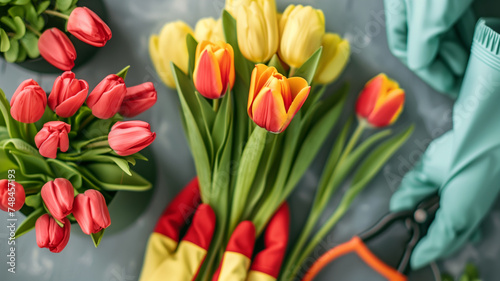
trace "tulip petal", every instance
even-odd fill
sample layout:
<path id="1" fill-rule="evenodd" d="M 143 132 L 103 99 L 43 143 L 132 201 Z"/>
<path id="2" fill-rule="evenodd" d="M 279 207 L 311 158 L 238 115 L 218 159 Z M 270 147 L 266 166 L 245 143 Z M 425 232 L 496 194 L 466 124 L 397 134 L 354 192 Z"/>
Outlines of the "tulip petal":
<path id="1" fill-rule="evenodd" d="M 253 114 L 251 109 L 256 96 L 258 91 L 260 91 L 268 80 L 273 74 L 277 73 L 277 70 L 273 67 L 269 67 L 263 64 L 257 64 L 252 72 L 250 87 L 249 94 L 249 98 L 247 108 L 249 116 L 252 118 Z"/>
<path id="2" fill-rule="evenodd" d="M 103 195 L 99 192 L 95 190 L 89 190 L 85 192 L 85 195 L 89 197 L 90 207 L 92 215 L 94 222 L 94 231 L 97 232 L 103 229 L 108 227 L 111 223 L 111 221 L 108 208 L 107 207 L 106 202 Z"/>
<path id="3" fill-rule="evenodd" d="M 56 114 L 61 117 L 66 118 L 68 118 L 74 115 L 83 104 L 85 101 L 87 97 L 88 91 L 88 83 L 86 87 L 79 92 L 73 96 L 68 98 L 59 104 L 55 109 Z M 86 83 L 88 82 L 82 81 Z"/>
<path id="4" fill-rule="evenodd" d="M 282 131 L 283 124 L 286 122 L 287 118 L 287 113 L 286 113 L 281 93 L 272 90 L 268 88 L 264 88 L 256 97 L 252 107 L 252 118 L 257 125 L 264 128 L 269 131 L 277 133 Z"/>
<path id="5" fill-rule="evenodd" d="M 59 142 L 58 137 L 58 133 L 54 132 L 49 135 L 49 136 L 42 144 L 39 149 L 39 153 L 43 156 L 47 158 L 55 159 L 57 157 L 57 153 L 58 143 Z"/>
<path id="6" fill-rule="evenodd" d="M 84 194 L 80 194 L 76 196 L 73 209 L 73 214 L 78 223 L 82 230 L 85 234 L 90 235 L 94 227 L 93 224 L 92 215 L 90 209 L 90 199 Z"/>
<path id="7" fill-rule="evenodd" d="M 294 99 L 289 109 L 288 109 L 286 122 L 284 123 L 282 129 L 281 127 L 281 131 L 285 130 L 288 126 L 294 117 L 298 112 L 306 100 L 309 94 L 311 86 L 308 86 L 304 88 L 294 97 Z M 301 82 L 298 83 L 302 84 Z"/>
<path id="8" fill-rule="evenodd" d="M 380 74 L 375 77 L 366 83 L 365 87 L 360 94 L 356 104 L 356 113 L 360 116 L 366 118 L 368 117 L 375 107 L 385 80 L 386 78 L 385 74 Z"/>
<path id="9" fill-rule="evenodd" d="M 47 214 L 43 214 L 43 215 L 39 217 L 36 221 L 35 226 L 36 236 L 36 240 L 38 247 L 43 248 L 47 247 L 49 243 L 49 235 L 48 237 L 49 232 L 50 216 Z"/>
<path id="10" fill-rule="evenodd" d="M 214 99 L 219 98 L 224 87 L 221 80 L 221 74 L 218 62 L 213 52 L 209 52 L 206 48 L 201 54 L 194 73 L 194 83 L 196 87 L 200 94 L 207 98 Z"/>
<path id="11" fill-rule="evenodd" d="M 380 106 L 373 111 L 368 118 L 369 123 L 376 127 L 383 127 L 392 124 L 398 117 L 402 111 L 405 99 L 405 92 L 401 89 L 393 89 L 388 95 L 381 106 Z"/>

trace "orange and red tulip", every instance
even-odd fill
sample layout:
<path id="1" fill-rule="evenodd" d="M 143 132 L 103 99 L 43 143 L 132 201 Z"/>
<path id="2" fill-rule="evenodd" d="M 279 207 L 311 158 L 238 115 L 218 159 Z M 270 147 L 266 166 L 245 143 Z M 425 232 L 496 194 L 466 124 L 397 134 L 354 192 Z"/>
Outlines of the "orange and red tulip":
<path id="1" fill-rule="evenodd" d="M 285 130 L 295 115 L 299 110 L 307 98 L 310 91 L 310 87 L 305 79 L 298 77 L 287 78 L 281 74 L 273 67 L 269 67 L 263 64 L 257 64 L 252 73 L 249 96 L 248 107 L 248 113 L 251 119 L 259 126 L 271 132 L 279 133 Z"/>
<path id="2" fill-rule="evenodd" d="M 379 74 L 368 82 L 367 82 L 358 99 L 356 105 L 356 112 L 358 116 L 367 120 L 369 124 L 375 127 L 384 127 L 392 124 L 396 121 L 403 109 L 405 98 L 405 94 L 404 90 L 400 88 L 397 82 L 389 78 L 384 74 Z"/>
<path id="3" fill-rule="evenodd" d="M 195 67 L 193 77 L 194 83 L 196 88 L 200 94 L 207 98 L 216 99 L 223 97 L 229 88 L 232 89 L 235 79 L 234 56 L 234 51 L 230 44 L 222 42 L 215 43 L 215 44 L 208 41 L 203 41 L 198 44 L 196 52 Z"/>

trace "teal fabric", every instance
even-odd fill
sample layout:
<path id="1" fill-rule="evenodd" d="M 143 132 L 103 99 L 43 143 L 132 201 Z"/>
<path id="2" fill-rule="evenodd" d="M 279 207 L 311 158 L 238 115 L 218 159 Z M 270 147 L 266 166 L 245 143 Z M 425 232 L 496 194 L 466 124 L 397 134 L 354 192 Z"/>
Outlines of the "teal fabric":
<path id="1" fill-rule="evenodd" d="M 433 141 L 416 167 L 405 176 L 399 189 L 392 197 L 390 206 L 392 211 L 410 209 L 432 193 L 439 192 L 441 199 L 440 207 L 426 237 L 421 240 L 415 249 L 411 261 L 412 268 L 419 268 L 441 257 L 445 257 L 453 253 L 475 236 L 478 226 L 494 202 L 500 189 L 500 34 L 500 19 L 480 19 L 477 23 L 470 57 L 462 86 L 453 111 L 453 129 Z"/>
<path id="2" fill-rule="evenodd" d="M 398 58 L 423 80 L 438 91 L 454 97 L 458 94 L 467 63 L 475 24 L 476 20 L 471 8 L 472 0 L 384 0 L 388 44 L 391 51 Z"/>

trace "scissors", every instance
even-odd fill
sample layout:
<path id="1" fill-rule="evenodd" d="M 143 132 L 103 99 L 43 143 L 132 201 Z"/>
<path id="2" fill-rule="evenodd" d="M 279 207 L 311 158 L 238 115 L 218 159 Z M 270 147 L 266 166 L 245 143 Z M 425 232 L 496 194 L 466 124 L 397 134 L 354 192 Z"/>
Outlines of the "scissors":
<path id="1" fill-rule="evenodd" d="M 430 224 L 434 218 L 436 212 L 439 207 L 439 196 L 435 195 L 424 200 L 413 210 L 406 210 L 387 214 L 373 226 L 364 232 L 354 237 L 350 240 L 331 249 L 324 254 L 312 265 L 301 281 L 312 281 L 319 272 L 326 266 L 333 261 L 341 257 L 351 253 L 355 253 L 371 268 L 390 281 L 408 281 L 407 276 L 411 269 L 409 265 L 411 255 L 416 245 L 425 234 Z M 410 235 L 401 258 L 397 266 L 393 267 L 383 261 L 368 248 L 366 244 L 383 233 L 394 224 L 403 221 L 406 228 Z M 435 280 L 440 281 L 441 279 L 437 265 L 431 265 Z"/>

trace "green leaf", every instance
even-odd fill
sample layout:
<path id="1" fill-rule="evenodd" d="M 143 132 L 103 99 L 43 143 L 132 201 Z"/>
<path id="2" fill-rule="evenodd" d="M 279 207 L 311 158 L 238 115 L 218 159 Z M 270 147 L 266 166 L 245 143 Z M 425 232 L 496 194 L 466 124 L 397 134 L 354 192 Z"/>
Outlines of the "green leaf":
<path id="1" fill-rule="evenodd" d="M 19 52 L 19 44 L 17 39 L 11 38 L 10 41 L 10 47 L 8 51 L 4 53 L 6 61 L 10 62 L 11 63 L 15 62 L 17 60 Z"/>
<path id="2" fill-rule="evenodd" d="M 287 76 L 287 72 L 283 67 L 279 58 L 277 54 L 275 54 L 271 59 L 268 64 L 268 66 L 273 67 L 275 67 L 279 73 L 283 74 L 283 75 Z"/>
<path id="3" fill-rule="evenodd" d="M 114 164 L 104 163 L 93 163 L 91 164 L 78 166 L 78 170 L 86 177 L 94 182 L 103 189 L 111 191 L 125 190 L 134 191 L 142 191 L 150 189 L 152 187 L 151 183 L 134 171 L 131 170 L 132 176 L 127 176 L 119 167 Z"/>
<path id="4" fill-rule="evenodd" d="M 188 74 L 191 78 L 192 77 L 194 70 L 195 62 L 196 50 L 198 43 L 194 37 L 190 34 L 188 34 L 186 38 L 187 47 L 189 56 L 188 70 Z"/>
<path id="5" fill-rule="evenodd" d="M 477 267 L 473 264 L 472 263 L 468 263 L 466 266 L 464 273 L 466 275 L 471 279 L 469 280 L 479 279 L 480 277 L 479 271 Z"/>
<path id="6" fill-rule="evenodd" d="M 86 159 L 90 160 L 102 163 L 102 162 L 107 163 L 115 163 L 121 170 L 127 174 L 127 175 L 132 176 L 131 170 L 130 169 L 129 162 L 125 159 L 103 155 L 98 155 L 100 156 L 93 156 Z"/>
<path id="7" fill-rule="evenodd" d="M 224 148 L 224 143 L 227 139 L 230 128 L 232 122 L 233 112 L 232 94 L 229 90 L 226 95 L 222 99 L 222 103 L 217 113 L 211 133 L 213 141 L 213 145 L 217 152 L 216 158 L 219 158 Z"/>
<path id="8" fill-rule="evenodd" d="M 126 77 L 129 69 L 130 67 L 130 65 L 129 65 L 125 67 L 116 74 L 116 75 L 120 77 L 121 77 L 124 81 Z"/>
<path id="9" fill-rule="evenodd" d="M 26 5 L 25 4 L 24 9 L 26 13 L 26 19 L 33 27 L 39 31 L 41 31 L 42 28 L 45 22 L 44 21 L 42 17 L 40 17 L 37 11 L 33 5 L 31 3 L 30 5 Z M 42 21 L 40 24 L 40 20 L 42 20 Z"/>
<path id="10" fill-rule="evenodd" d="M 247 86 L 250 84 L 250 80 L 252 71 L 254 67 L 254 64 L 246 59 L 242 54 L 239 48 L 237 37 L 236 20 L 232 17 L 230 13 L 224 10 L 222 14 L 222 19 L 223 29 L 226 41 L 228 43 L 233 47 L 234 55 L 234 62 L 236 71 Z"/>
<path id="11" fill-rule="evenodd" d="M 10 104 L 5 95 L 3 91 L 0 88 L 0 113 L 2 114 L 4 122 L 6 125 L 8 133 L 9 131 L 9 136 L 12 138 L 19 138 L 22 136 L 21 135 L 19 131 L 19 122 L 17 122 L 11 117 L 10 112 Z"/>
<path id="12" fill-rule="evenodd" d="M 301 77 L 305 79 L 308 83 L 309 84 L 311 84 L 315 75 L 321 56 L 322 51 L 322 47 L 320 47 L 300 68 L 296 70 L 293 76 L 297 77 Z"/>
<path id="13" fill-rule="evenodd" d="M 40 205 L 41 207 L 42 199 L 39 192 L 38 194 L 31 195 L 26 197 L 25 202 L 26 205 L 28 206 L 37 209 Z"/>
<path id="14" fill-rule="evenodd" d="M 26 31 L 26 29 L 23 19 L 18 16 L 12 18 L 5 16 L 4 16 L 0 18 L 0 22 L 1 22 L 8 26 L 15 34 L 12 39 L 19 39 L 23 37 Z"/>
<path id="15" fill-rule="evenodd" d="M 65 11 L 71 8 L 73 1 L 71 0 L 56 0 L 56 9 L 61 11 Z"/>
<path id="16" fill-rule="evenodd" d="M 10 47 L 10 41 L 8 36 L 6 32 L 1 27 L 0 29 L 0 52 L 6 52 Z"/>
<path id="17" fill-rule="evenodd" d="M 47 162 L 50 166 L 54 172 L 56 178 L 64 178 L 70 181 L 72 184 L 74 188 L 78 189 L 83 186 L 82 185 L 82 178 L 80 172 L 76 169 L 70 166 L 65 162 L 55 159 L 46 159 Z"/>
<path id="18" fill-rule="evenodd" d="M 16 231 L 15 236 L 16 239 L 20 237 L 31 230 L 35 227 L 36 220 L 42 215 L 46 212 L 45 211 L 44 208 L 39 208 L 34 211 L 28 216 L 23 221 L 19 226 Z"/>
<path id="19" fill-rule="evenodd" d="M 102 229 L 102 230 L 96 233 L 93 233 L 92 232 L 91 237 L 96 248 L 98 247 L 103 236 L 105 229 Z"/>
<path id="20" fill-rule="evenodd" d="M 25 61 L 27 57 L 27 53 L 24 47 L 23 46 L 19 46 L 19 49 L 18 56 L 15 62 L 17 63 Z"/>
<path id="21" fill-rule="evenodd" d="M 357 194 L 379 171 L 383 166 L 389 159 L 406 141 L 410 136 L 414 129 L 413 125 L 408 128 L 408 129 L 401 133 L 385 141 L 372 151 L 369 155 L 363 162 L 354 175 L 351 189 L 347 192 L 354 194 Z"/>
<path id="22" fill-rule="evenodd" d="M 305 135 L 305 138 L 300 147 L 297 158 L 294 160 L 294 164 L 285 188 L 285 193 L 286 197 L 290 193 L 306 171 L 320 149 L 333 128 L 337 122 L 343 109 L 347 94 L 347 90 L 343 90 L 340 94 L 334 96 L 336 103 L 330 107 L 330 108 L 321 118 L 310 124 L 306 121 L 306 125 L 301 125 L 301 135 Z"/>
<path id="23" fill-rule="evenodd" d="M 12 3 L 12 4 L 17 5 L 24 5 L 28 4 L 31 0 L 14 0 Z"/>
<path id="24" fill-rule="evenodd" d="M 38 5 L 36 10 L 38 15 L 42 14 L 46 9 L 50 6 L 51 2 L 50 0 L 46 0 L 48 1 L 43 1 L 38 4 L 40 5 Z"/>
<path id="25" fill-rule="evenodd" d="M 9 7 L 8 13 L 12 18 L 17 17 L 15 16 L 23 18 L 25 14 L 25 11 L 23 7 L 21 6 L 14 6 L 10 8 Z"/>
<path id="26" fill-rule="evenodd" d="M 176 81 L 177 89 L 181 104 L 186 127 L 186 132 L 193 156 L 197 173 L 200 183 L 202 199 L 206 200 L 206 193 L 210 191 L 211 181 L 211 175 L 212 171 L 208 154 L 207 153 L 210 149 L 207 144 L 211 143 L 206 139 L 211 136 L 203 136 L 201 132 L 206 132 L 205 124 L 203 120 L 200 120 L 201 114 L 197 114 L 197 120 L 192 112 L 200 113 L 200 110 L 192 110 L 191 106 L 196 107 L 197 102 L 194 96 L 195 92 L 192 85 L 183 72 L 176 66 L 172 63 L 172 71 Z M 193 105 L 193 98 L 195 103 Z"/>
<path id="27" fill-rule="evenodd" d="M 266 141 L 268 132 L 264 129 L 260 127 L 256 127 L 245 146 L 240 161 L 237 175 L 232 204 L 230 226 L 232 231 L 240 219 L 244 209 L 246 200 L 256 176 L 256 173 L 259 167 L 259 163 L 263 152 L 266 145 Z"/>

